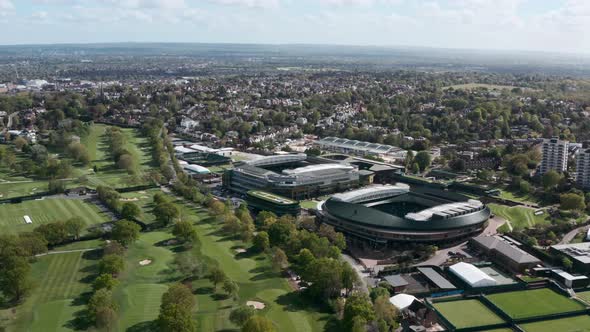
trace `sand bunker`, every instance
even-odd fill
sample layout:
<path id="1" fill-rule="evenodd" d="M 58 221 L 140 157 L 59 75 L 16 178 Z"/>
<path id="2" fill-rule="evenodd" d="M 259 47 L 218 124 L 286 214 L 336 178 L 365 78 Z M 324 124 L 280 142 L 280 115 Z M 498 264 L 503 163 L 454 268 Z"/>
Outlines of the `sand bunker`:
<path id="1" fill-rule="evenodd" d="M 148 259 L 146 259 L 141 261 L 138 263 L 142 266 L 145 266 L 151 264 L 152 262 L 152 260 Z"/>
<path id="2" fill-rule="evenodd" d="M 252 307 L 257 310 L 261 310 L 265 308 L 265 304 L 261 302 L 255 301 L 247 301 L 246 305 Z"/>
<path id="3" fill-rule="evenodd" d="M 248 250 L 241 248 L 237 249 L 234 251 L 239 254 L 240 253 L 244 253 Z"/>
<path id="4" fill-rule="evenodd" d="M 121 198 L 118 200 L 125 202 L 134 202 L 139 200 L 139 199 L 135 197 L 133 198 Z"/>
<path id="5" fill-rule="evenodd" d="M 142 194 L 146 194 L 146 191 L 140 191 L 137 193 Z"/>

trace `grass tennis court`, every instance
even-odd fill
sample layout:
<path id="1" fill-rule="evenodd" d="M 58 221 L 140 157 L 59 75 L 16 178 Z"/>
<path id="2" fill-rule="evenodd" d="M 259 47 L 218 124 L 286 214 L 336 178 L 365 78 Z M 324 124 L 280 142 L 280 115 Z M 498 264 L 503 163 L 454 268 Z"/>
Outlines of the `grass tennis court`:
<path id="1" fill-rule="evenodd" d="M 25 201 L 21 203 L 13 204 L 4 204 L 0 205 L 0 231 L 7 233 L 15 233 L 31 231 L 39 225 L 59 221 L 64 221 L 75 216 L 82 218 L 86 227 L 110 221 L 109 217 L 98 209 L 95 205 L 76 199 L 44 199 L 40 200 Z M 24 220 L 25 215 L 29 216 L 32 220 L 32 224 L 26 224 Z"/>
<path id="2" fill-rule="evenodd" d="M 521 324 L 520 326 L 524 331 L 529 332 L 586 332 L 590 331 L 590 316 L 586 315 L 578 316 L 553 320 L 543 321 L 525 324 Z"/>
<path id="3" fill-rule="evenodd" d="M 576 295 L 577 297 L 590 305 L 590 290 L 586 290 L 588 291 L 578 292 L 576 292 Z"/>
<path id="4" fill-rule="evenodd" d="M 558 313 L 565 313 L 584 309 L 583 305 L 552 290 L 547 288 L 540 289 L 508 292 L 488 295 L 487 298 L 512 318 L 519 319 Z"/>
<path id="5" fill-rule="evenodd" d="M 550 222 L 548 214 L 546 212 L 541 215 L 534 215 L 535 210 L 530 208 L 526 208 L 518 206 L 510 207 L 505 205 L 501 205 L 492 203 L 488 205 L 494 214 L 503 218 L 507 220 L 511 224 L 514 229 L 521 229 L 529 227 L 533 227 L 538 224 L 547 224 Z"/>
<path id="6" fill-rule="evenodd" d="M 478 300 L 474 299 L 472 300 L 465 300 L 444 302 L 434 303 L 434 307 L 452 324 L 457 328 L 462 328 L 482 326 L 504 323 L 504 320 L 498 316 Z"/>

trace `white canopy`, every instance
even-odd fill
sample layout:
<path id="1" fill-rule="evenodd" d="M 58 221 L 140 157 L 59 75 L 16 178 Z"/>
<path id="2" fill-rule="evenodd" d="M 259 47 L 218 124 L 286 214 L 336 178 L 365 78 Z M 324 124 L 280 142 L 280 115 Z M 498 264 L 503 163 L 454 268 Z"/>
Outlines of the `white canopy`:
<path id="1" fill-rule="evenodd" d="M 395 306 L 398 310 L 402 310 L 410 306 L 416 299 L 417 298 L 413 296 L 408 294 L 402 294 L 404 293 L 393 296 L 389 299 L 390 303 Z"/>
<path id="2" fill-rule="evenodd" d="M 473 265 L 464 262 L 460 262 L 451 266 L 450 271 L 456 275 L 461 279 L 472 287 L 480 287 L 495 286 L 497 283 L 497 281 L 481 270 Z"/>

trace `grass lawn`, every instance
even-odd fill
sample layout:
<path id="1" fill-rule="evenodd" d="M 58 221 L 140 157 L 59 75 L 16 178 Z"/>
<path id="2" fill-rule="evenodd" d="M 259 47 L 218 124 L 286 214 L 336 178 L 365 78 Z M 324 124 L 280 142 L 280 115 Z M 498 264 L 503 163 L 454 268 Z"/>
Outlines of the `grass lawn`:
<path id="1" fill-rule="evenodd" d="M 75 331 L 75 319 L 85 308 L 83 299 L 91 290 L 91 284 L 95 270 L 94 252 L 74 252 L 72 253 L 54 254 L 41 257 L 32 265 L 32 278 L 35 284 L 34 288 L 23 304 L 14 309 L 0 311 L 0 327 L 5 327 L 7 331 L 30 331 L 34 332 L 57 331 Z"/>
<path id="2" fill-rule="evenodd" d="M 108 126 L 101 124 L 94 124 L 90 127 L 88 135 L 81 138 L 81 143 L 85 145 L 91 157 L 91 165 L 86 169 L 79 169 L 77 176 L 86 175 L 89 185 L 93 186 L 104 185 L 115 187 L 123 187 L 127 185 L 134 185 L 138 183 L 130 183 L 135 180 L 124 171 L 116 168 L 112 160 L 109 155 L 109 148 L 106 143 L 106 138 L 105 133 Z M 136 172 L 139 175 L 153 167 L 153 162 L 151 156 L 151 152 L 147 138 L 142 136 L 138 129 L 128 128 L 122 128 L 123 133 L 127 136 L 127 144 L 125 147 L 131 154 L 134 158 L 136 166 Z M 97 174 L 92 169 L 95 165 L 99 170 Z"/>
<path id="3" fill-rule="evenodd" d="M 0 198 L 10 198 L 15 197 L 26 196 L 37 193 L 44 192 L 48 191 L 48 181 L 42 181 L 23 180 L 19 181 L 0 182 Z"/>
<path id="4" fill-rule="evenodd" d="M 457 328 L 464 328 L 482 326 L 494 324 L 499 324 L 504 322 L 504 320 L 498 316 L 478 300 L 473 299 L 469 300 L 454 301 L 434 303 L 434 307 L 450 322 Z"/>
<path id="5" fill-rule="evenodd" d="M 84 222 L 86 227 L 110 221 L 110 219 L 94 205 L 78 199 L 45 199 L 39 200 L 25 201 L 21 203 L 13 204 L 8 203 L 0 205 L 0 231 L 7 233 L 16 233 L 20 232 L 31 231 L 38 225 L 57 221 L 64 221 L 75 216 L 81 217 Z M 32 224 L 26 224 L 23 218 L 27 214 L 32 220 Z"/>
<path id="6" fill-rule="evenodd" d="M 590 290 L 586 290 L 588 291 L 578 292 L 576 292 L 576 296 L 584 301 L 590 305 Z"/>
<path id="7" fill-rule="evenodd" d="M 530 208 L 526 208 L 519 206 L 510 207 L 505 205 L 493 204 L 488 204 L 489 207 L 494 214 L 507 220 L 511 225 L 515 229 L 520 229 L 529 227 L 533 227 L 538 224 L 546 224 L 550 223 L 549 219 L 549 215 L 545 212 L 544 214 L 537 216 L 534 213 L 535 210 Z"/>
<path id="8" fill-rule="evenodd" d="M 586 315 L 578 316 L 553 320 L 543 321 L 519 325 L 523 330 L 527 332 L 579 332 L 590 331 L 590 316 Z"/>
<path id="9" fill-rule="evenodd" d="M 320 201 L 310 200 L 306 200 L 304 201 L 300 201 L 300 204 L 302 208 L 311 209 L 316 209 L 319 202 Z"/>
<path id="10" fill-rule="evenodd" d="M 528 194 L 524 195 L 519 193 L 514 193 L 510 191 L 504 190 L 500 190 L 500 194 L 498 197 L 516 202 L 537 204 L 539 201 L 537 198 L 532 195 Z"/>
<path id="11" fill-rule="evenodd" d="M 551 314 L 570 312 L 585 309 L 582 304 L 555 292 L 549 288 L 492 294 L 487 296 L 487 298 L 510 316 L 515 319 L 527 318 Z"/>

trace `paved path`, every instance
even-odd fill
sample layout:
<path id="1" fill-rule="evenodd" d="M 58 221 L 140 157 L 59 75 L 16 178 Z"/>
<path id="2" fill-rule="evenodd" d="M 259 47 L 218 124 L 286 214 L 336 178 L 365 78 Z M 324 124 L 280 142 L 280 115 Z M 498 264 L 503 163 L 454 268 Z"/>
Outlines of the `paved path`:
<path id="1" fill-rule="evenodd" d="M 40 254 L 35 255 L 35 257 L 39 257 L 48 255 L 59 254 L 69 253 L 80 252 L 94 251 L 95 250 L 102 249 L 100 248 L 88 248 L 84 249 L 76 249 L 70 250 L 54 251 L 50 251 L 46 253 Z"/>
<path id="2" fill-rule="evenodd" d="M 576 228 L 573 230 L 567 233 L 558 244 L 567 244 L 571 242 L 580 231 L 586 233 L 590 227 L 590 225 L 585 225 L 587 226 L 583 226 Z"/>
<path id="3" fill-rule="evenodd" d="M 355 260 L 355 259 L 348 255 L 344 254 L 341 254 L 342 258 L 350 264 L 354 269 L 357 273 L 358 277 L 362 284 L 361 289 L 364 293 L 368 293 L 368 286 L 365 278 L 369 277 L 369 273 L 364 273 L 364 267 Z"/>

